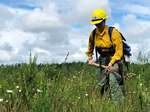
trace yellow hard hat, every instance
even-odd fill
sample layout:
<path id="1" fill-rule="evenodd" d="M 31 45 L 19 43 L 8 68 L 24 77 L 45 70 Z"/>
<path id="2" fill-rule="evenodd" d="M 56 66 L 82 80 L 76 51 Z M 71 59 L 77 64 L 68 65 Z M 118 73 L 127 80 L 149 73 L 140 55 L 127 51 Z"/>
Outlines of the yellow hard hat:
<path id="1" fill-rule="evenodd" d="M 98 24 L 102 22 L 104 20 L 108 18 L 108 17 L 105 11 L 101 9 L 97 9 L 93 11 L 92 16 L 91 24 Z"/>

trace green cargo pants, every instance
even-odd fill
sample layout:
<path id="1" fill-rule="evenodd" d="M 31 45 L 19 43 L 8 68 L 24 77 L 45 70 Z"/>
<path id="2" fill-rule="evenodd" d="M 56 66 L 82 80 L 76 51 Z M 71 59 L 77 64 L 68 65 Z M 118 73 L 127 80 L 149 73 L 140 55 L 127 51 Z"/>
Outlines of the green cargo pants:
<path id="1" fill-rule="evenodd" d="M 112 101 L 117 101 L 121 102 L 119 101 L 123 102 L 124 96 L 123 97 L 123 92 L 121 86 L 119 84 L 122 79 L 122 76 L 117 72 L 112 72 L 114 71 L 107 73 L 109 74 L 105 74 L 104 71 L 104 69 L 100 68 L 100 93 L 102 97 L 105 92 L 109 93 L 109 95 Z M 100 59 L 101 65 L 106 65 L 108 64 L 106 60 L 108 58 L 104 57 L 101 57 Z M 123 63 L 122 61 L 118 61 L 120 62 L 115 63 L 113 66 L 113 67 L 118 68 L 119 68 L 119 67 L 118 63 L 120 64 L 124 64 Z"/>

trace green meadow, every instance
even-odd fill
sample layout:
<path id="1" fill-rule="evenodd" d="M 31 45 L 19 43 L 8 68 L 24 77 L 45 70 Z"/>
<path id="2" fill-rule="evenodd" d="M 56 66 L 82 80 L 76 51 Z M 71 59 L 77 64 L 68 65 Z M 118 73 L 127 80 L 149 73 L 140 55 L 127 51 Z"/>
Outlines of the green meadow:
<path id="1" fill-rule="evenodd" d="M 100 100 L 99 87 L 98 73 L 99 71 L 97 67 L 91 66 L 86 63 L 81 62 L 77 62 L 57 64 L 37 64 L 37 57 L 30 58 L 30 63 L 25 63 L 10 65 L 0 65 L 0 112 L 150 112 L 150 63 L 138 63 L 134 64 L 134 63 L 130 64 L 130 71 L 126 71 L 126 67 L 124 67 L 125 89 L 124 95 L 125 93 L 124 103 L 122 106 L 117 103 L 111 101 L 107 96 L 107 94 Z M 125 74 L 129 73 L 134 75 L 130 77 Z"/>

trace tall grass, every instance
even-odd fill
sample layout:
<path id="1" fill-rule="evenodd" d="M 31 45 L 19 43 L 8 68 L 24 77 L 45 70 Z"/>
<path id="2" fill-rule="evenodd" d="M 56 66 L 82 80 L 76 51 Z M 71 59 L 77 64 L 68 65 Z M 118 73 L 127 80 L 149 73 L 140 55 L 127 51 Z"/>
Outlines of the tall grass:
<path id="1" fill-rule="evenodd" d="M 0 112 L 148 112 L 150 109 L 150 79 L 149 75 L 150 71 L 150 64 L 130 64 L 130 72 L 134 73 L 137 75 L 129 79 L 125 80 L 125 97 L 123 106 L 111 101 L 106 95 L 103 99 L 100 99 L 98 73 L 98 69 L 94 67 L 82 62 L 78 62 L 58 64 L 36 64 L 37 58 L 35 55 L 34 57 L 30 56 L 29 64 L 25 63 L 12 65 L 0 65 L 0 100 Z M 126 68 L 124 73 L 127 73 Z"/>

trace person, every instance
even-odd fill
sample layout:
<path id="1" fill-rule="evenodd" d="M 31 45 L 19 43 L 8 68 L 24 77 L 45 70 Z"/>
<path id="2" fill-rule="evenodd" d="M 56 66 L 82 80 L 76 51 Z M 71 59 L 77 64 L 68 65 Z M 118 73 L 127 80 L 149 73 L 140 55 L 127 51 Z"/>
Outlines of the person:
<path id="1" fill-rule="evenodd" d="M 88 62 L 91 66 L 92 65 L 94 64 L 93 57 L 94 45 L 100 55 L 99 60 L 100 65 L 104 65 L 107 67 L 105 68 L 100 67 L 100 93 L 102 97 L 105 92 L 109 92 L 111 100 L 116 101 L 122 101 L 124 97 L 122 89 L 120 85 L 119 84 L 123 78 L 119 73 L 120 68 L 123 63 L 122 59 L 123 55 L 123 49 L 122 38 L 119 32 L 116 28 L 113 28 L 112 35 L 112 40 L 110 40 L 109 34 L 108 32 L 109 28 L 106 24 L 106 20 L 108 17 L 105 11 L 101 9 L 97 9 L 93 11 L 92 16 L 91 24 L 95 25 L 96 26 L 95 33 L 95 37 L 93 37 L 93 31 L 90 33 L 88 45 L 88 49 L 86 53 L 86 54 L 88 58 Z M 117 68 L 119 70 L 117 71 L 113 71 L 113 68 Z M 111 49 L 114 48 L 113 52 L 112 53 Z"/>

